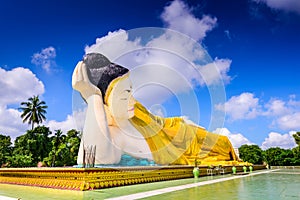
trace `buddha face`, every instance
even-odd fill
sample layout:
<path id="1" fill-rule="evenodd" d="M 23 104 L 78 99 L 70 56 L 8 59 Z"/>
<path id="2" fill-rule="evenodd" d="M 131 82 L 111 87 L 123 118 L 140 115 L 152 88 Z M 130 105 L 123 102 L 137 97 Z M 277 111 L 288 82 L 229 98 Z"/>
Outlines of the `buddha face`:
<path id="1" fill-rule="evenodd" d="M 129 119 L 133 117 L 134 115 L 134 105 L 135 101 L 133 97 L 132 96 L 132 84 L 129 78 L 129 74 L 126 74 L 116 80 L 112 87 L 113 87 L 108 97 L 107 102 L 109 109 L 112 115 L 115 119 Z"/>

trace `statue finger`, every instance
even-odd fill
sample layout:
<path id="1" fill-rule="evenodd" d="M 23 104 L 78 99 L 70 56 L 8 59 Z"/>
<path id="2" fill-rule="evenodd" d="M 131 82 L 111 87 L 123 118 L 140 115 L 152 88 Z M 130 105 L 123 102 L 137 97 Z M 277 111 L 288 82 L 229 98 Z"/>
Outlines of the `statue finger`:
<path id="1" fill-rule="evenodd" d="M 82 77 L 85 82 L 86 80 L 86 82 L 90 83 L 90 82 L 87 72 L 86 65 L 83 63 L 81 66 Z"/>
<path id="2" fill-rule="evenodd" d="M 72 86 L 75 86 L 76 83 L 82 80 L 81 69 L 82 61 L 78 62 L 73 72 L 72 77 Z"/>

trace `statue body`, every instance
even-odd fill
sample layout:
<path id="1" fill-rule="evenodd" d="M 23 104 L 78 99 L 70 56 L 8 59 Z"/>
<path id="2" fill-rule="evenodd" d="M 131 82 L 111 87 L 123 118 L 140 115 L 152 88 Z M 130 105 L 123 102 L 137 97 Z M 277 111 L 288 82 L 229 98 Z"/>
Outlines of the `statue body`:
<path id="1" fill-rule="evenodd" d="M 230 142 L 227 137 L 208 132 L 203 128 L 194 124 L 191 124 L 180 117 L 164 118 L 151 114 L 143 105 L 135 100 L 132 95 L 132 86 L 128 74 L 128 70 L 123 70 L 121 66 L 114 65 L 107 60 L 103 61 L 103 56 L 100 54 L 88 54 L 84 61 L 80 61 L 75 68 L 72 79 L 72 85 L 75 90 L 79 91 L 82 97 L 87 103 L 87 109 L 82 138 L 78 155 L 78 164 L 83 164 L 83 147 L 96 146 L 95 160 L 95 164 L 119 164 L 122 154 L 128 154 L 136 158 L 142 158 L 163 165 L 194 165 L 195 160 L 199 160 L 203 163 L 217 163 L 236 162 L 238 159 Z M 89 69 L 101 64 L 104 68 L 94 73 Z M 102 76 L 95 81 L 95 75 Z"/>

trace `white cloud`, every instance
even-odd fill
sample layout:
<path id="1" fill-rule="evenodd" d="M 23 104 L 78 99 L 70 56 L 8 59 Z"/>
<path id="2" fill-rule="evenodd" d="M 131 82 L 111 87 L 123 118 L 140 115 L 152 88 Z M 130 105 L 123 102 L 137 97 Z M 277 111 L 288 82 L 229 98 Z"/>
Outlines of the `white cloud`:
<path id="1" fill-rule="evenodd" d="M 144 102 L 161 103 L 173 95 L 193 90 L 196 85 L 209 86 L 226 83 L 230 81 L 231 77 L 227 74 L 230 68 L 231 61 L 227 59 L 216 59 L 213 61 L 199 43 L 196 42 L 190 38 L 177 32 L 166 29 L 154 28 L 145 28 L 144 30 L 138 29 L 134 29 L 127 32 L 123 30 L 116 31 L 96 40 L 96 44 L 86 47 L 86 53 L 96 52 L 101 53 L 107 57 L 112 61 L 129 68 L 135 92 L 135 97 Z M 129 41 L 129 34 L 140 34 L 142 31 L 142 35 L 136 39 Z M 143 35 L 143 32 L 156 32 L 148 38 L 149 35 Z M 160 96 L 160 102 L 157 101 L 157 96 Z"/>
<path id="2" fill-rule="evenodd" d="M 165 7 L 162 18 L 166 23 L 168 28 L 176 29 L 174 31 L 169 29 L 153 28 L 145 28 L 129 30 L 129 31 L 120 30 L 113 32 L 109 32 L 108 35 L 97 39 L 95 44 L 85 47 L 85 53 L 97 52 L 101 53 L 110 59 L 110 60 L 128 68 L 131 70 L 131 77 L 135 92 L 135 97 L 144 103 L 151 105 L 164 102 L 171 96 L 181 93 L 193 90 L 196 85 L 204 85 L 209 86 L 222 83 L 228 83 L 232 78 L 227 74 L 230 68 L 231 61 L 227 59 L 217 59 L 213 61 L 202 46 L 194 40 L 202 40 L 205 36 L 207 31 L 211 30 L 216 25 L 216 19 L 205 16 L 201 19 L 196 18 L 191 12 L 191 9 L 181 1 L 175 0 L 170 5 Z M 160 101 L 157 100 L 156 96 L 160 96 Z M 179 27 L 185 27 L 182 31 Z M 180 32 L 187 34 L 188 35 L 181 34 Z"/>
<path id="3" fill-rule="evenodd" d="M 280 117 L 276 120 L 276 122 L 281 129 L 286 130 L 293 130 L 300 129 L 300 112 L 295 112 L 295 113 L 284 115 Z"/>
<path id="4" fill-rule="evenodd" d="M 74 129 L 79 130 L 76 127 L 76 126 L 73 116 L 69 115 L 68 115 L 65 121 L 57 122 L 59 121 L 51 120 L 46 123 L 46 127 L 47 125 L 53 133 L 55 130 L 59 130 L 60 129 L 63 133 L 67 133 L 69 130 Z"/>
<path id="5" fill-rule="evenodd" d="M 22 135 L 20 134 L 24 134 L 29 127 L 27 123 L 24 124 L 20 116 L 21 114 L 22 113 L 15 109 L 7 108 L 6 106 L 0 105 L 0 134 L 9 135 L 14 140 L 16 137 Z"/>
<path id="6" fill-rule="evenodd" d="M 0 105 L 14 104 L 19 103 L 22 101 L 26 100 L 33 95 L 39 95 L 44 93 L 44 86 L 42 82 L 28 69 L 21 67 L 17 67 L 19 68 L 15 68 L 10 71 L 6 71 L 5 69 L 0 68 Z"/>
<path id="7" fill-rule="evenodd" d="M 216 18 L 213 18 L 209 16 L 205 15 L 200 19 L 196 18 L 192 13 L 192 9 L 190 9 L 183 1 L 177 0 L 175 0 L 170 3 L 170 5 L 165 7 L 163 12 L 161 16 L 162 20 L 166 23 L 167 27 L 168 28 L 179 31 L 180 32 L 186 34 L 191 37 L 197 41 L 201 41 L 205 37 L 207 32 L 211 30 L 216 26 L 217 20 Z"/>
<path id="8" fill-rule="evenodd" d="M 290 95 L 289 98 L 289 102 L 288 100 L 287 105 L 293 109 L 295 109 L 300 108 L 300 101 L 297 101 L 296 99 L 296 95 L 292 94 L 294 95 Z"/>
<path id="9" fill-rule="evenodd" d="M 252 1 L 264 3 L 270 7 L 270 8 L 279 10 L 283 10 L 289 12 L 295 12 L 299 14 L 300 14 L 300 1 L 298 0 L 254 0 Z"/>
<path id="10" fill-rule="evenodd" d="M 35 53 L 32 57 L 32 58 L 31 62 L 36 65 L 39 66 L 41 66 L 46 72 L 50 72 L 52 67 L 56 65 L 55 61 L 56 55 L 56 51 L 54 47 L 51 46 L 41 50 L 41 52 Z"/>
<path id="11" fill-rule="evenodd" d="M 264 141 L 261 146 L 261 148 L 264 150 L 273 147 L 279 147 L 285 149 L 287 149 L 294 148 L 296 145 L 295 141 L 292 135 L 295 134 L 295 131 L 291 131 L 287 134 L 282 134 L 274 132 L 270 132 L 268 136 Z"/>
<path id="12" fill-rule="evenodd" d="M 90 46 L 86 46 L 85 48 L 85 52 L 87 53 L 91 53 L 95 52 L 100 53 L 106 56 L 110 61 L 114 61 L 123 55 L 129 52 L 131 52 L 141 48 L 140 41 L 139 39 L 133 40 L 135 41 L 130 41 L 128 37 L 128 33 L 124 30 L 120 29 L 120 30 L 112 32 L 109 32 L 107 36 L 102 37 L 96 39 L 96 43 Z"/>
<path id="13" fill-rule="evenodd" d="M 34 95 L 42 95 L 44 92 L 44 84 L 28 69 L 20 67 L 13 69 L 9 71 L 0 68 L 0 126 L 0 134 L 10 135 L 13 139 L 18 136 L 25 133 L 29 125 L 23 123 L 20 116 L 21 114 L 17 109 L 9 108 L 13 105 L 19 105 L 22 101 L 26 101 L 30 97 Z"/>
<path id="14" fill-rule="evenodd" d="M 204 127 L 200 126 L 200 125 L 195 123 L 194 121 L 190 120 L 188 116 L 181 116 L 181 117 L 184 121 L 185 123 L 195 126 L 199 127 L 203 129 L 206 129 Z"/>
<path id="15" fill-rule="evenodd" d="M 233 146 L 233 147 L 238 148 L 243 145 L 246 144 L 251 145 L 249 144 L 254 144 L 251 142 L 245 137 L 240 133 L 232 133 L 226 128 L 218 128 L 212 132 L 222 135 L 227 136 L 231 142 Z"/>
<path id="16" fill-rule="evenodd" d="M 156 49 L 167 50 L 167 51 L 175 54 L 185 59 L 190 62 L 193 62 L 199 60 L 205 60 L 205 62 L 211 61 L 206 58 L 206 57 L 204 48 L 198 43 L 194 40 L 186 35 L 185 35 L 180 32 L 174 31 L 169 29 L 165 29 L 165 32 L 158 37 L 152 39 L 147 43 L 146 47 L 151 49 L 155 48 Z M 157 61 L 163 62 L 163 60 L 167 60 L 168 59 L 163 59 L 163 57 L 158 57 L 161 58 Z M 146 58 L 150 59 L 149 58 L 149 53 L 148 53 Z M 154 53 L 153 50 L 152 53 Z M 160 53 L 162 52 L 157 52 Z"/>
<path id="17" fill-rule="evenodd" d="M 258 116 L 262 117 L 266 117 L 267 119 L 271 119 L 272 122 L 270 123 L 271 127 L 276 128 L 287 131 L 300 129 L 300 101 L 296 101 L 296 95 L 290 95 L 288 100 L 285 101 L 281 99 L 276 98 L 272 98 L 265 104 L 257 98 L 251 93 L 243 93 L 236 96 L 231 97 L 228 101 L 223 104 L 219 104 L 215 106 L 217 110 L 225 111 L 227 115 L 229 120 L 233 121 L 238 120 L 249 119 L 253 119 Z"/>
<path id="18" fill-rule="evenodd" d="M 265 103 L 265 108 L 268 110 L 262 115 L 271 116 L 278 116 L 286 114 L 290 112 L 289 108 L 287 106 L 286 102 L 282 101 L 284 100 L 276 99 L 271 99 L 266 105 Z"/>
<path id="19" fill-rule="evenodd" d="M 72 115 L 68 115 L 66 119 L 65 120 L 60 122 L 53 120 L 48 121 L 47 124 L 50 128 L 51 132 L 52 131 L 60 129 L 65 133 L 70 130 L 73 129 L 75 129 L 79 131 L 82 131 L 84 126 L 86 115 L 87 106 L 86 104 L 76 110 L 73 110 L 73 114 Z"/>
<path id="20" fill-rule="evenodd" d="M 272 99 L 264 106 L 267 110 L 266 111 L 262 113 L 262 115 L 270 117 L 274 117 L 273 123 L 283 130 L 293 130 L 300 129 L 300 123 L 299 125 L 300 115 L 300 101 L 297 101 L 295 95 L 291 95 L 288 101 L 284 101 L 279 99 Z"/>
<path id="21" fill-rule="evenodd" d="M 144 102 L 149 102 L 150 104 L 154 104 L 161 103 L 165 101 L 170 97 L 178 94 L 187 92 L 193 90 L 193 81 L 199 72 L 196 71 L 192 66 L 176 57 L 173 56 L 167 53 L 161 53 L 153 52 L 151 57 L 153 61 L 162 58 L 171 58 L 159 63 L 153 63 L 149 60 L 144 60 L 145 62 L 149 62 L 131 69 L 130 74 L 131 79 L 133 84 L 134 92 L 134 96 Z M 161 98 L 157 98 L 158 95 Z"/>
<path id="22" fill-rule="evenodd" d="M 229 118 L 229 119 L 233 120 L 246 119 L 252 119 L 256 117 L 260 114 L 260 110 L 259 99 L 254 97 L 254 94 L 250 93 L 243 93 L 239 95 L 231 97 L 225 104 L 220 104 L 216 105 L 216 109 L 218 110 L 225 111 Z"/>
<path id="23" fill-rule="evenodd" d="M 222 81 L 224 84 L 228 84 L 231 80 L 232 79 L 227 73 L 229 72 L 231 63 L 231 60 L 227 59 L 215 59 L 214 62 L 208 64 L 203 66 L 199 66 L 199 70 L 201 75 L 203 79 L 200 80 L 202 85 L 210 85 L 219 84 L 219 81 Z"/>

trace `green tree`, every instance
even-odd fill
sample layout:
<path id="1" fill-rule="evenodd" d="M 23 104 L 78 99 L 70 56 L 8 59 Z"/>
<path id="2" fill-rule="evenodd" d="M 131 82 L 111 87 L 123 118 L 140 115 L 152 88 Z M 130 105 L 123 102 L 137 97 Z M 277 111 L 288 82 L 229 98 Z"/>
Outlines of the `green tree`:
<path id="1" fill-rule="evenodd" d="M 13 156 L 8 157 L 7 162 L 8 160 L 9 167 L 30 167 L 34 166 L 32 165 L 33 161 L 32 163 L 32 158 L 31 154 L 29 155 L 18 154 L 14 154 Z"/>
<path id="2" fill-rule="evenodd" d="M 73 129 L 67 132 L 66 141 L 66 146 L 68 150 L 67 155 L 66 161 L 66 165 L 71 166 L 77 164 L 77 158 L 81 139 L 81 135 L 80 132 Z"/>
<path id="3" fill-rule="evenodd" d="M 253 164 L 262 164 L 263 160 L 263 152 L 258 145 L 242 145 L 239 149 L 240 158 L 244 161 L 247 162 L 249 162 Z"/>
<path id="4" fill-rule="evenodd" d="M 44 161 L 47 165 L 52 166 L 71 166 L 76 164 L 77 162 L 77 156 L 79 148 L 80 142 L 80 132 L 77 131 L 73 129 L 68 131 L 66 135 L 62 135 L 64 134 L 60 131 L 57 131 L 55 135 L 52 138 L 51 145 L 52 143 L 52 149 L 50 152 L 48 157 L 44 159 Z"/>
<path id="5" fill-rule="evenodd" d="M 265 152 L 265 161 L 271 166 L 286 166 L 293 165 L 294 162 L 295 164 L 294 154 L 292 150 L 288 149 L 282 149 L 278 147 L 274 147 L 267 149 Z"/>
<path id="6" fill-rule="evenodd" d="M 10 146 L 12 145 L 10 136 L 7 136 L 0 134 L 0 167 L 6 164 L 7 162 L 8 157 L 11 156 L 12 147 Z"/>
<path id="7" fill-rule="evenodd" d="M 295 132 L 297 133 L 293 134 L 293 136 L 297 145 L 300 146 L 300 132 Z"/>
<path id="8" fill-rule="evenodd" d="M 297 133 L 293 134 L 293 136 L 295 140 L 295 141 L 298 146 L 292 149 L 293 154 L 294 156 L 292 161 L 292 165 L 300 165 L 300 132 L 295 132 Z"/>
<path id="9" fill-rule="evenodd" d="M 281 149 L 278 147 L 274 147 L 267 149 L 265 152 L 265 161 L 266 161 L 268 165 L 273 166 L 278 166 L 279 157 L 281 153 Z"/>
<path id="10" fill-rule="evenodd" d="M 28 124 L 31 124 L 31 130 L 33 130 L 34 126 L 34 124 L 39 124 L 46 120 L 45 113 L 46 115 L 46 110 L 48 107 L 44 101 L 40 101 L 39 96 L 32 96 L 34 97 L 30 97 L 27 102 L 21 102 L 21 106 L 24 106 L 19 108 L 22 112 L 21 117 L 23 119 L 23 123 L 28 122 Z"/>
<path id="11" fill-rule="evenodd" d="M 299 167 L 300 163 L 300 146 L 298 146 L 292 149 L 293 155 L 292 165 L 296 166 L 297 164 Z"/>
<path id="12" fill-rule="evenodd" d="M 13 155 L 26 156 L 30 156 L 30 160 L 28 157 L 26 165 L 35 166 L 36 166 L 39 161 L 43 161 L 44 158 L 48 156 L 51 149 L 51 140 L 49 136 L 51 132 L 48 127 L 42 126 L 38 126 L 32 130 L 28 130 L 25 134 L 20 136 L 16 138 L 14 146 Z M 21 165 L 17 167 L 25 167 Z"/>
<path id="13" fill-rule="evenodd" d="M 290 149 L 281 149 L 281 152 L 279 156 L 278 163 L 279 166 L 289 166 L 293 165 L 294 159 L 294 155 L 292 150 Z"/>

